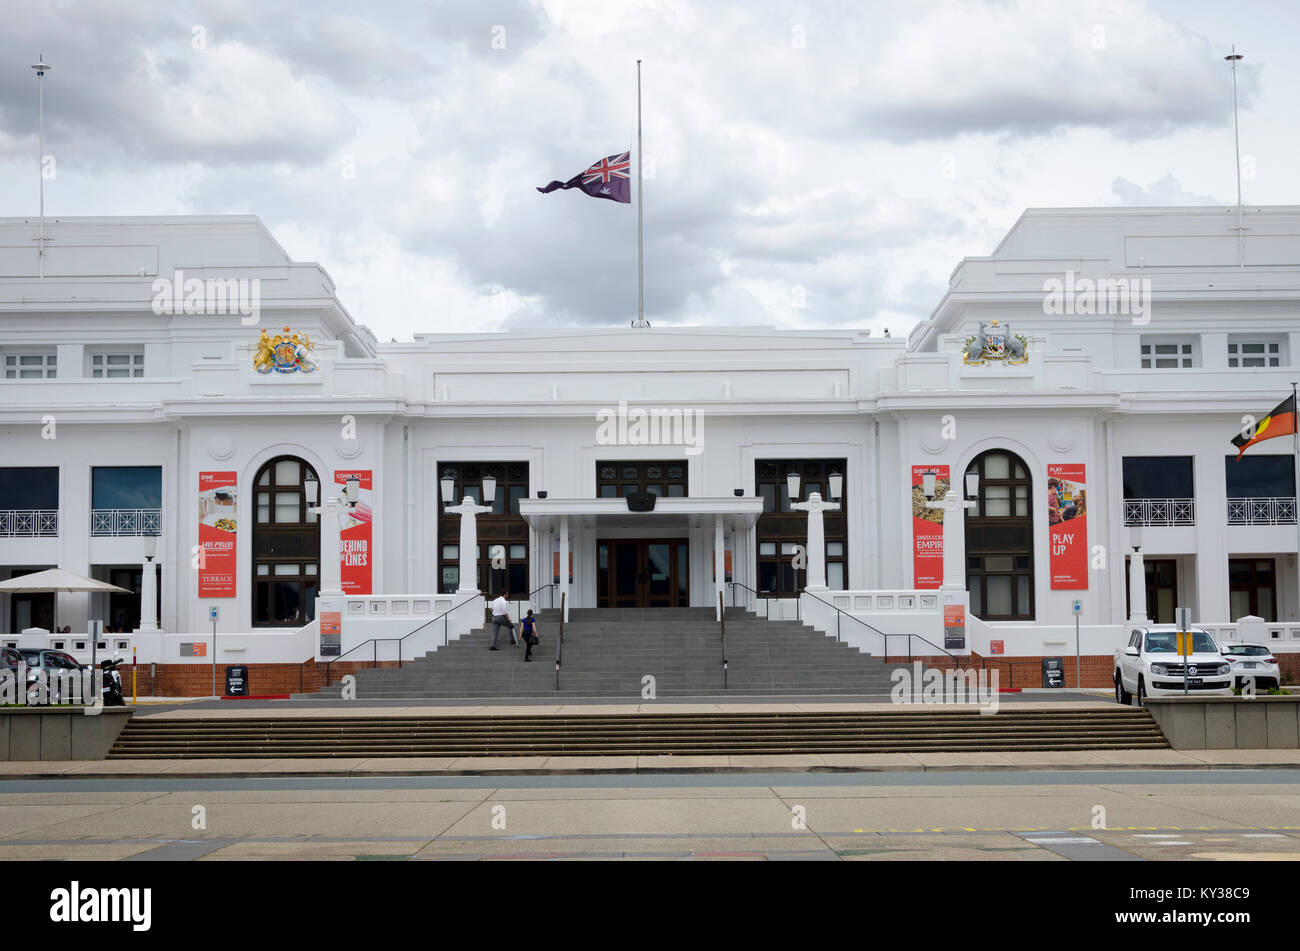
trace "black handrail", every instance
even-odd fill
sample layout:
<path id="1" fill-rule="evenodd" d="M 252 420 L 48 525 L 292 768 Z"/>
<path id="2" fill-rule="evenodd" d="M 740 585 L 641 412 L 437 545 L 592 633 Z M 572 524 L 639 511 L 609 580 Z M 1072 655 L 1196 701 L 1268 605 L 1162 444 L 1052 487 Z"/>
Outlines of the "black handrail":
<path id="1" fill-rule="evenodd" d="M 895 634 L 891 635 L 878 629 L 852 614 L 844 611 L 835 605 L 805 589 L 803 593 L 828 606 L 837 612 L 837 641 L 840 641 L 840 628 L 839 615 L 847 616 L 880 636 L 884 642 L 884 655 L 889 657 L 888 640 L 890 636 L 900 637 L 905 635 L 908 639 L 908 656 L 910 664 L 913 655 L 911 645 L 912 637 L 921 641 L 958 662 L 958 657 L 947 650 L 940 647 L 922 636 L 910 633 L 906 634 Z"/>
<path id="2" fill-rule="evenodd" d="M 759 592 L 742 583 L 734 581 L 730 581 L 725 583 L 732 586 L 733 607 L 737 607 L 735 592 L 735 587 L 738 586 L 755 595 L 755 598 L 763 601 L 765 605 L 765 619 L 770 621 L 770 604 L 772 599 L 763 597 Z"/>
<path id="3" fill-rule="evenodd" d="M 542 590 L 548 589 L 554 589 L 558 587 L 554 582 L 543 585 L 533 591 L 529 592 L 526 596 L 527 601 L 531 604 L 533 595 Z M 550 597 L 550 610 L 554 610 L 554 590 L 552 590 Z"/>
<path id="4" fill-rule="evenodd" d="M 557 635 L 557 646 L 555 660 L 556 691 L 560 690 L 560 671 L 562 660 L 563 634 L 565 613 L 565 607 L 567 596 L 567 591 L 561 593 L 561 601 L 560 612 Z"/>
<path id="5" fill-rule="evenodd" d="M 728 663 L 726 645 L 725 616 L 725 608 L 723 591 L 718 590 L 718 603 L 721 641 L 723 682 L 724 690 L 728 688 Z"/>
<path id="6" fill-rule="evenodd" d="M 414 635 L 439 620 L 444 620 L 444 647 L 447 643 L 447 623 L 446 618 L 453 612 L 472 601 L 482 597 L 482 595 L 475 595 L 439 615 L 399 638 L 371 638 L 356 645 L 337 657 L 325 663 L 326 675 L 326 687 L 331 685 L 330 675 L 333 663 L 340 661 L 349 654 L 369 643 L 373 645 L 373 653 L 372 666 L 377 668 L 377 644 L 381 641 L 398 641 L 398 663 L 400 668 L 402 661 L 402 643 L 406 638 Z"/>

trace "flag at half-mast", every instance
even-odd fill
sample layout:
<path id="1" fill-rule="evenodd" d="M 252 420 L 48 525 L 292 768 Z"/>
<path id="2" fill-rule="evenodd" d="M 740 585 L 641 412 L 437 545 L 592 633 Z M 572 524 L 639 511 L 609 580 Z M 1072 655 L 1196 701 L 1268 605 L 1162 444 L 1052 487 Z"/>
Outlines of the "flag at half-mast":
<path id="1" fill-rule="evenodd" d="M 583 172 L 566 182 L 554 181 L 543 187 L 538 187 L 538 191 L 545 194 L 555 190 L 577 188 L 591 196 L 626 203 L 631 202 L 629 173 L 630 167 L 630 150 L 623 153 L 603 158 L 594 163 Z"/>
<path id="2" fill-rule="evenodd" d="M 1238 460 L 1246 449 L 1264 440 L 1282 436 L 1292 435 L 1296 433 L 1296 399 L 1294 393 L 1260 421 L 1255 427 L 1252 435 L 1248 437 L 1240 433 L 1230 441 L 1239 449 Z"/>

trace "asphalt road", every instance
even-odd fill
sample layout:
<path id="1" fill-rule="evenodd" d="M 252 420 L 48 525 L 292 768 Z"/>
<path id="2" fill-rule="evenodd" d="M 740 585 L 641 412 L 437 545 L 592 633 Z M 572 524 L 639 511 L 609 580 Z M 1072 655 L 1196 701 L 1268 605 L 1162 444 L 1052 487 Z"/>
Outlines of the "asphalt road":
<path id="1" fill-rule="evenodd" d="M 17 780 L 0 782 L 0 861 L 41 859 L 210 861 L 227 859 L 394 860 L 583 859 L 889 860 L 1090 861 L 1300 859 L 1300 770 L 1104 770 L 835 774 L 722 774 L 549 776 L 353 777 L 230 779 Z"/>

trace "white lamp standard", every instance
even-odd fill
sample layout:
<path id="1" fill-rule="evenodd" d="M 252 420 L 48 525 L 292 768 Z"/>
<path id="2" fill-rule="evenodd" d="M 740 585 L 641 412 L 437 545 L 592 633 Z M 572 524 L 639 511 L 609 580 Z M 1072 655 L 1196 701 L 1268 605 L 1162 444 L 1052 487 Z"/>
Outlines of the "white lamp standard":
<path id="1" fill-rule="evenodd" d="M 315 504 L 320 497 L 320 482 L 313 474 L 309 474 L 304 482 L 308 513 L 317 514 L 320 533 L 320 587 L 318 598 L 341 597 L 343 593 L 341 588 L 340 539 L 340 517 L 355 506 L 359 497 L 359 480 L 355 478 L 348 479 L 340 496 L 323 498 L 320 505 Z"/>
<path id="2" fill-rule="evenodd" d="M 470 495 L 466 494 L 460 505 L 454 506 L 449 503 L 454 499 L 455 480 L 448 471 L 440 481 L 445 513 L 461 515 L 460 539 L 459 543 L 460 581 L 456 594 L 473 595 L 478 594 L 476 569 L 478 544 L 477 538 L 476 515 L 492 512 L 492 505 L 477 505 Z M 495 498 L 496 478 L 487 475 L 483 480 L 484 498 Z"/>
<path id="3" fill-rule="evenodd" d="M 806 590 L 826 590 L 824 525 L 823 512 L 840 510 L 839 501 L 824 501 L 818 491 L 810 493 L 807 502 L 791 502 L 791 510 L 808 511 L 808 521 L 806 551 L 807 561 Z M 837 473 L 831 473 L 829 492 L 837 498 L 842 488 L 842 477 Z M 787 479 L 792 498 L 797 497 L 799 485 L 799 475 L 791 472 Z"/>
<path id="4" fill-rule="evenodd" d="M 1146 586 L 1144 558 L 1141 552 L 1142 527 L 1139 523 L 1130 527 L 1130 543 L 1133 550 L 1130 559 L 1129 586 L 1129 619 L 1131 623 L 1144 624 L 1149 622 L 1146 610 Z"/>
<path id="5" fill-rule="evenodd" d="M 143 537 L 143 554 L 140 613 L 140 618 L 137 633 L 158 631 L 157 616 L 157 595 L 156 576 L 157 566 L 154 560 L 157 550 L 158 535 L 146 533 Z"/>
<path id="6" fill-rule="evenodd" d="M 965 510 L 978 507 L 978 474 L 972 471 L 965 475 L 965 490 L 970 499 L 963 499 L 960 492 L 953 491 L 951 484 L 943 499 L 937 501 L 933 499 L 936 489 L 936 478 L 934 473 L 923 473 L 923 491 L 927 499 L 926 506 L 944 511 L 943 533 L 943 548 L 944 570 L 941 589 L 965 590 L 964 559 L 964 519 L 957 516 Z"/>

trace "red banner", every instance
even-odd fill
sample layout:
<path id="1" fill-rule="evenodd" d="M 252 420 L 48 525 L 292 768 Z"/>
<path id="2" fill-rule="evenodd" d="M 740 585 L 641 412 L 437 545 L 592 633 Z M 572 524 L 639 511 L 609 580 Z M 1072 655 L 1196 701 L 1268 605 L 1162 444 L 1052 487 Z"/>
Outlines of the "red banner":
<path id="1" fill-rule="evenodd" d="M 1086 473 L 1084 464 L 1049 464 L 1047 468 L 1048 480 L 1048 511 L 1051 590 L 1088 589 L 1088 558 L 1086 512 Z"/>
<path id="2" fill-rule="evenodd" d="M 924 493 L 923 477 L 927 474 L 935 474 L 934 501 L 940 501 L 946 496 L 950 482 L 949 466 L 945 465 L 930 466 L 913 466 L 911 470 L 911 492 L 914 538 L 913 543 L 914 589 L 936 589 L 941 586 L 943 575 L 943 510 L 926 506 L 927 499 Z"/>
<path id="3" fill-rule="evenodd" d="M 343 488 L 349 479 L 356 478 L 359 482 L 358 503 L 340 517 L 340 566 L 342 591 L 346 594 L 357 595 L 367 595 L 372 593 L 373 512 L 374 494 L 373 489 L 372 470 L 335 471 L 334 480 L 337 487 Z"/>
<path id="4" fill-rule="evenodd" d="M 199 541 L 201 552 L 198 570 L 198 597 L 232 598 L 236 596 L 237 530 L 236 521 L 237 495 L 236 491 L 237 473 L 233 471 L 208 471 L 199 473 Z"/>

